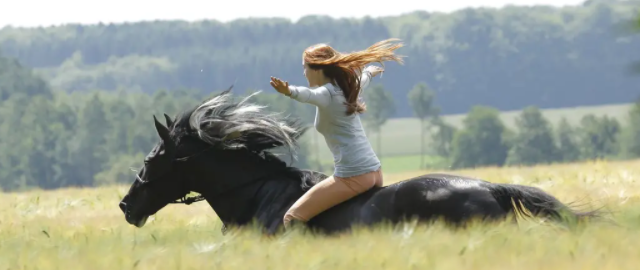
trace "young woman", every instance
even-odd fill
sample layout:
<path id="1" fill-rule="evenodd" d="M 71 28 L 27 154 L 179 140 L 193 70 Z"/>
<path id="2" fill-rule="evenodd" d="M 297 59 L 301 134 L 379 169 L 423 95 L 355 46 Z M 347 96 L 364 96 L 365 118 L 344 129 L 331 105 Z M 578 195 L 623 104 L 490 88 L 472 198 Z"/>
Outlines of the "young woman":
<path id="1" fill-rule="evenodd" d="M 367 86 L 372 78 L 385 70 L 375 66 L 364 67 L 369 63 L 389 61 L 395 61 L 402 64 L 401 56 L 394 55 L 394 50 L 401 48 L 402 44 L 391 44 L 397 39 L 389 39 L 378 42 L 365 50 L 346 54 L 339 52 L 325 44 L 317 44 L 306 49 L 303 53 L 304 74 L 311 88 L 299 86 L 289 86 L 288 82 L 272 77 L 270 83 L 278 92 L 300 102 L 316 105 L 315 127 L 323 136 L 333 155 L 335 168 L 333 175 L 315 185 L 292 205 L 283 218 L 285 229 L 289 229 L 289 223 L 294 219 L 298 221 L 305 222 L 322 212 L 375 186 L 382 186 L 383 182 L 380 161 L 374 152 L 366 136 L 358 114 L 365 111 L 365 106 L 359 99 L 360 91 Z"/>

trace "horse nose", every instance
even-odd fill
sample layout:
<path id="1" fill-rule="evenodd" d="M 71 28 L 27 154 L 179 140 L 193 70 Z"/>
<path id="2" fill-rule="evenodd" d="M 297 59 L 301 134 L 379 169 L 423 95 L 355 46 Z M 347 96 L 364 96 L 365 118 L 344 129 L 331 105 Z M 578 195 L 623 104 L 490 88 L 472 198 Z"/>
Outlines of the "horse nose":
<path id="1" fill-rule="evenodd" d="M 119 208 L 124 212 L 126 212 L 126 203 L 122 202 L 119 203 Z"/>

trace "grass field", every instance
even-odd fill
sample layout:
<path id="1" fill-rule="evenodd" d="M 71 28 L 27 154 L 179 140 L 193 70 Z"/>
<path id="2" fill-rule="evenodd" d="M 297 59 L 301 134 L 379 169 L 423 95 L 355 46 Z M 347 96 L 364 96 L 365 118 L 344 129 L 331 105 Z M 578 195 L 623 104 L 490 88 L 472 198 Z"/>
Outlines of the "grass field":
<path id="1" fill-rule="evenodd" d="M 369 134 L 368 136 L 379 156 L 386 157 L 420 155 L 420 124 L 418 119 L 414 118 L 400 118 L 389 120 L 382 128 L 382 149 L 377 149 L 377 134 Z M 616 118 L 619 121 L 625 123 L 631 104 L 619 104 L 617 105 L 587 106 L 570 108 L 552 109 L 541 110 L 546 118 L 555 126 L 564 116 L 571 125 L 578 125 L 582 117 L 588 114 L 593 114 L 597 116 L 601 116 L 605 115 Z M 515 120 L 519 115 L 521 111 L 505 111 L 500 114 L 500 118 L 508 128 L 514 129 Z M 466 115 L 461 114 L 457 115 L 447 115 L 443 117 L 446 122 L 458 128 L 462 128 L 462 122 Z M 321 146 L 315 148 L 319 153 L 321 159 L 331 162 L 331 155 L 322 137 L 318 137 Z M 317 135 L 315 130 L 310 130 L 305 139 L 310 140 Z M 429 139 L 425 137 L 425 143 L 427 148 Z"/>
<path id="2" fill-rule="evenodd" d="M 299 231 L 273 239 L 262 237 L 252 229 L 232 231 L 224 237 L 220 232 L 221 224 L 207 204 L 202 202 L 190 206 L 172 205 L 162 210 L 140 230 L 127 224 L 117 206 L 119 199 L 127 190 L 127 186 L 0 194 L 0 269 L 484 269 L 636 269 L 640 262 L 640 182 L 640 161 L 621 162 L 600 162 L 520 168 L 493 168 L 459 171 L 454 173 L 483 178 L 491 181 L 534 185 L 548 191 L 563 201 L 594 202 L 594 207 L 606 206 L 618 226 L 607 223 L 590 223 L 572 230 L 533 221 L 511 224 L 478 225 L 457 232 L 437 224 L 432 226 L 409 224 L 395 228 L 381 227 L 374 230 L 356 230 L 353 234 L 326 238 L 306 235 Z M 386 173 L 386 184 L 421 174 L 426 172 Z"/>

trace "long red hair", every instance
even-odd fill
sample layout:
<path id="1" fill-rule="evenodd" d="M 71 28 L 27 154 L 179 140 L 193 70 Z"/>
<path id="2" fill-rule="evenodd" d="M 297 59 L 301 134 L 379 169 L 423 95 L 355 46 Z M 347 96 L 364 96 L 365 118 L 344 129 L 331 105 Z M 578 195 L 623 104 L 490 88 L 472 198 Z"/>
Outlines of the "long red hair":
<path id="1" fill-rule="evenodd" d="M 365 112 L 366 106 L 357 100 L 360 93 L 360 76 L 365 66 L 371 63 L 377 62 L 384 66 L 384 61 L 395 61 L 403 65 L 402 56 L 393 54 L 395 50 L 403 46 L 403 43 L 392 44 L 393 41 L 398 41 L 398 39 L 393 38 L 381 41 L 374 44 L 365 50 L 348 53 L 340 53 L 330 46 L 326 44 L 319 44 L 311 46 L 303 52 L 303 60 L 310 68 L 316 70 L 321 69 L 324 75 L 336 83 L 342 90 L 346 99 L 347 115 Z"/>

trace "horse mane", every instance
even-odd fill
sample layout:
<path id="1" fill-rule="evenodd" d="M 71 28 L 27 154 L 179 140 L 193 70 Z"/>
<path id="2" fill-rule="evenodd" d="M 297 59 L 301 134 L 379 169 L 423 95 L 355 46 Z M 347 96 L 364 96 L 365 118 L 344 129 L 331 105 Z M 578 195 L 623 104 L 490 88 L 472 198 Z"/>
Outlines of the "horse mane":
<path id="1" fill-rule="evenodd" d="M 204 101 L 190 110 L 186 110 L 176 117 L 175 122 L 169 129 L 178 142 L 182 136 L 194 136 L 208 144 L 222 149 L 233 150 L 245 149 L 257 154 L 266 161 L 276 163 L 280 166 L 287 167 L 285 171 L 288 175 L 300 180 L 302 188 L 306 190 L 323 178 L 316 172 L 286 166 L 285 162 L 274 154 L 268 151 L 277 147 L 286 147 L 295 159 L 298 140 L 308 128 L 303 126 L 301 120 L 294 118 L 284 117 L 279 113 L 270 112 L 265 110 L 266 106 L 250 103 L 249 99 L 262 92 L 258 90 L 239 101 L 233 101 L 230 88 Z"/>
<path id="2" fill-rule="evenodd" d="M 295 154 L 299 137 L 307 130 L 299 119 L 284 117 L 279 113 L 270 112 L 265 110 L 266 106 L 249 103 L 250 98 L 260 93 L 261 91 L 254 92 L 240 101 L 233 101 L 230 88 L 179 115 L 172 129 L 175 136 L 180 137 L 180 133 L 194 135 L 208 144 L 225 149 L 246 149 L 256 152 L 260 152 L 282 146 L 288 149 L 291 153 Z"/>

